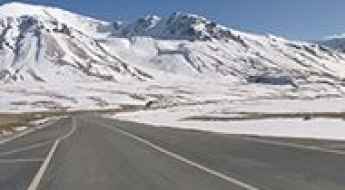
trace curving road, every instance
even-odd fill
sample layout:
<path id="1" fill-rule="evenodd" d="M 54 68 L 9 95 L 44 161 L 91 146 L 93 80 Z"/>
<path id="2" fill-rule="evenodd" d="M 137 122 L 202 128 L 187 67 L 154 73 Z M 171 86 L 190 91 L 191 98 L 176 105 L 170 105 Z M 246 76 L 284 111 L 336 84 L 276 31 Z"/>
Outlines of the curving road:
<path id="1" fill-rule="evenodd" d="M 62 119 L 48 127 L 0 145 L 0 190 L 7 190 L 42 190 L 94 190 L 122 189 L 131 190 L 194 190 L 226 190 L 292 190 L 345 190 L 345 142 L 250 137 L 246 136 L 217 134 L 197 131 L 152 127 L 147 125 L 121 121 L 105 119 L 94 114 L 81 114 Z"/>

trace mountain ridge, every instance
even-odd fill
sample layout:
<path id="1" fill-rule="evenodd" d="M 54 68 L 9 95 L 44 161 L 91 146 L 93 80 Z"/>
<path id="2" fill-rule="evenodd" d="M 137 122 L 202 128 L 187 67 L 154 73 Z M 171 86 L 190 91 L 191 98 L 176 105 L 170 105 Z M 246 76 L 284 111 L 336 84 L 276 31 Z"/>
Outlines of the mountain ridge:
<path id="1" fill-rule="evenodd" d="M 151 107 L 162 108 L 187 105 L 231 105 L 234 101 L 268 99 L 286 99 L 293 100 L 297 99 L 340 98 L 345 96 L 345 54 L 341 51 L 333 49 L 322 44 L 290 40 L 272 35 L 261 35 L 234 30 L 200 16 L 186 13 L 174 13 L 166 17 L 146 16 L 129 23 L 117 21 L 107 22 L 55 8 L 22 4 L 12 4 L 0 7 L 0 109 L 6 111 L 11 110 L 15 111 L 87 109 L 94 108 L 142 107 L 149 102 Z"/>
<path id="2" fill-rule="evenodd" d="M 186 13 L 177 12 L 167 17 L 147 16 L 130 23 L 108 22 L 101 21 L 56 8 L 16 3 L 1 5 L 0 42 L 1 52 L 0 80 L 5 81 L 27 81 L 46 82 L 50 80 L 61 80 L 67 78 L 82 80 L 93 78 L 110 81 L 120 81 L 126 78 L 144 81 L 149 80 L 160 80 L 167 75 L 177 78 L 184 76 L 195 78 L 214 78 L 214 80 L 226 80 L 230 82 L 260 82 L 265 81 L 269 84 L 275 84 L 275 80 L 281 81 L 281 77 L 288 79 L 286 84 L 296 86 L 300 83 L 315 82 L 322 80 L 341 81 L 345 76 L 343 64 L 345 60 L 344 55 L 321 45 L 305 42 L 292 41 L 271 35 L 259 35 L 236 31 L 197 15 Z"/>

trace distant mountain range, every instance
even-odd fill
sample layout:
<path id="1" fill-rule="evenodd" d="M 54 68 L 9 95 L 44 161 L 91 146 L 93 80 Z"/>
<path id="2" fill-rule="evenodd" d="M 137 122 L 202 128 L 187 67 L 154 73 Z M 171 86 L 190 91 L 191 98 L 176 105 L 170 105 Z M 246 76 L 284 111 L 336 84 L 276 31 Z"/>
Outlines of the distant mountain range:
<path id="1" fill-rule="evenodd" d="M 336 51 L 321 45 L 304 42 L 291 41 L 271 35 L 265 36 L 246 33 L 231 29 L 196 15 L 181 13 L 175 13 L 168 17 L 148 16 L 140 18 L 132 23 L 114 22 L 113 23 L 101 21 L 56 8 L 16 3 L 10 3 L 0 6 L 0 79 L 5 82 L 26 81 L 47 82 L 60 79 L 81 80 L 85 78 L 93 78 L 111 81 L 118 81 L 124 78 L 131 78 L 139 80 L 157 80 L 166 74 L 171 75 L 180 75 L 196 77 L 213 77 L 233 81 L 249 82 L 258 81 L 263 77 L 279 78 L 283 77 L 287 78 L 295 84 L 306 82 L 317 82 L 321 80 L 342 81 L 345 77 L 345 56 L 342 52 Z M 331 40 L 322 44 L 334 46 Z M 337 47 L 342 48 L 341 44 L 335 43 Z"/>
<path id="2" fill-rule="evenodd" d="M 294 41 L 271 35 L 259 35 L 238 31 L 224 26 L 200 16 L 186 13 L 174 13 L 167 17 L 160 17 L 152 15 L 146 16 L 130 23 L 116 21 L 112 22 L 106 22 L 80 15 L 57 8 L 17 3 L 10 3 L 0 6 L 0 82 L 7 84 L 27 83 L 34 84 L 66 83 L 94 81 L 106 81 L 116 83 L 126 81 L 154 81 L 164 84 L 168 82 L 207 80 L 230 84 L 249 84 L 272 85 L 283 88 L 287 86 L 296 89 L 304 90 L 306 85 L 321 86 L 327 85 L 326 91 L 334 91 L 342 96 L 345 77 L 345 40 L 337 38 L 317 43 Z"/>

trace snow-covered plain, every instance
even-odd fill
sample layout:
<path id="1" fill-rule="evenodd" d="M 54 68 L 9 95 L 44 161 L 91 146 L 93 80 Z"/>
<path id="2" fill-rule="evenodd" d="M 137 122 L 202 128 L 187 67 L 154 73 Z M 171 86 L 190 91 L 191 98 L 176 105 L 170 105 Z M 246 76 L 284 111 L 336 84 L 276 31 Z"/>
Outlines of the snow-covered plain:
<path id="1" fill-rule="evenodd" d="M 323 113 L 328 111 L 333 112 L 344 113 L 345 109 L 345 99 L 324 99 L 322 100 L 310 100 L 298 101 L 290 100 L 250 101 L 225 104 L 218 104 L 203 106 L 187 106 L 175 108 L 153 110 L 149 111 L 143 111 L 123 113 L 119 113 L 111 116 L 113 118 L 144 123 L 159 127 L 175 127 L 185 129 L 201 130 L 219 133 L 279 137 L 307 138 L 320 139 L 345 140 L 345 121 L 341 118 L 316 118 L 309 120 L 305 120 L 302 118 L 279 118 L 232 120 L 223 121 L 209 120 L 186 120 L 186 118 L 197 116 L 206 117 L 242 118 L 247 116 L 240 112 L 260 113 L 285 113 L 289 114 L 300 113 L 314 113 L 316 112 Z"/>
<path id="2" fill-rule="evenodd" d="M 57 8 L 17 3 L 8 3 L 0 7 L 0 112 L 26 112 L 48 110 L 120 109 L 127 106 L 143 107 L 151 102 L 150 106 L 154 111 L 146 110 L 141 112 L 122 114 L 121 118 L 159 124 L 204 129 L 221 132 L 268 135 L 278 135 L 302 137 L 330 137 L 333 133 L 339 139 L 342 121 L 333 121 L 328 125 L 324 119 L 305 122 L 290 120 L 258 121 L 263 127 L 253 126 L 254 121 L 232 122 L 210 122 L 182 121 L 178 120 L 187 116 L 210 115 L 235 115 L 239 112 L 343 112 L 345 93 L 345 53 L 314 43 L 288 40 L 274 35 L 259 35 L 238 31 L 224 26 L 197 15 L 185 13 L 175 13 L 163 18 L 150 15 L 129 23 L 117 21 L 107 22 L 80 15 Z M 312 130 L 320 127 L 320 133 Z M 243 127 L 225 127 L 234 125 Z M 307 127 L 311 125 L 318 127 Z"/>

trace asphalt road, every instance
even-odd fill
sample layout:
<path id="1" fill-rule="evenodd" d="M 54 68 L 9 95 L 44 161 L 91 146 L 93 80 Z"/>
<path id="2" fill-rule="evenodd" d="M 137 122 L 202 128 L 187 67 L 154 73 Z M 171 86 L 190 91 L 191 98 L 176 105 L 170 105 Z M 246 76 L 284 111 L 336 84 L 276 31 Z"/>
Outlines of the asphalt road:
<path id="1" fill-rule="evenodd" d="M 40 189 L 45 190 L 107 190 L 111 189 L 130 190 L 226 190 L 240 190 L 244 189 L 253 190 L 345 190 L 345 142 L 250 137 L 246 136 L 217 134 L 197 131 L 153 127 L 141 124 L 106 119 L 90 114 L 85 114 L 63 119 L 44 129 L 34 132 L 12 141 L 0 145 L 0 190 Z"/>

